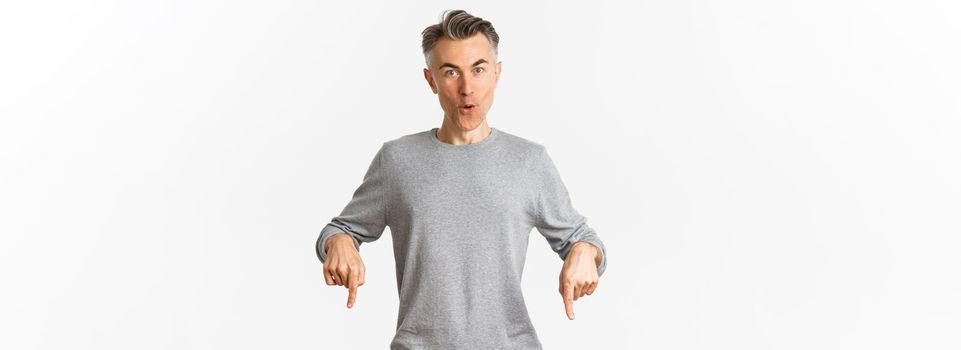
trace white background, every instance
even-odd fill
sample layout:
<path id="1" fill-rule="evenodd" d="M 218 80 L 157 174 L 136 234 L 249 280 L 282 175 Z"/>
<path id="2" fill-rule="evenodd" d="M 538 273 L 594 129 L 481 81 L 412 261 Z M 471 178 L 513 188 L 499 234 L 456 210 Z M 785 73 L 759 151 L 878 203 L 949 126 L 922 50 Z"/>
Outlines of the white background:
<path id="1" fill-rule="evenodd" d="M 394 333 L 398 305 L 390 234 L 360 248 L 369 272 L 354 309 L 346 309 L 347 289 L 325 285 L 313 246 L 320 229 L 346 205 L 381 142 L 441 125 L 442 111 L 421 75 L 420 32 L 448 8 L 461 8 L 493 22 L 501 37 L 502 76 L 489 117 L 490 125 L 548 146 L 578 209 L 598 232 L 609 252 L 609 266 L 595 294 L 575 302 L 575 321 L 567 320 L 556 283 L 562 262 L 533 230 L 523 285 L 531 318 L 546 349 L 956 349 L 961 347 L 961 238 L 961 104 L 961 8 L 956 1 L 825 1 L 647 1 L 625 4 L 591 1 L 589 7 L 514 1 L 481 5 L 447 1 L 419 4 L 300 1 L 4 2 L 0 7 L 0 349 L 385 349 Z"/>

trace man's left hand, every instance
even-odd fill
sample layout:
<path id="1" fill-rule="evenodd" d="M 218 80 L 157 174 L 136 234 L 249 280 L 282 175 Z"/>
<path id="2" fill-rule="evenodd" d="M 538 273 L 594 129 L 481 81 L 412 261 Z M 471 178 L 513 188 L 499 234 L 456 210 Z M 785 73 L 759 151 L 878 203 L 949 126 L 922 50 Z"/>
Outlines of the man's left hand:
<path id="1" fill-rule="evenodd" d="M 600 250 L 592 244 L 585 242 L 577 242 L 572 247 L 565 261 L 559 277 L 559 291 L 562 296 L 568 318 L 574 320 L 573 305 L 573 301 L 585 295 L 591 295 L 597 287 L 599 278 L 597 269 L 600 261 Z"/>

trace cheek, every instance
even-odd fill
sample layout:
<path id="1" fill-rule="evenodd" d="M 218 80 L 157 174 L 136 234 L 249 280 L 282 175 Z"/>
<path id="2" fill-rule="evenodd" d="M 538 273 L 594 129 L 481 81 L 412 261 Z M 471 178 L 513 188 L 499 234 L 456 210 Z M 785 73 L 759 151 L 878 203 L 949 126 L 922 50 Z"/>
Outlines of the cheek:
<path id="1" fill-rule="evenodd" d="M 452 87 L 449 85 L 441 85 L 438 87 L 440 92 L 444 93 L 446 95 L 450 95 L 452 91 Z"/>
<path id="2" fill-rule="evenodd" d="M 446 106 L 452 106 L 456 105 L 455 99 L 453 99 L 451 94 L 442 90 L 439 94 L 440 95 L 441 103 Z"/>
<path id="3" fill-rule="evenodd" d="M 457 100 L 458 93 L 456 89 L 457 88 L 445 88 L 440 91 L 441 96 L 442 94 L 444 99 L 444 100 L 453 103 Z"/>

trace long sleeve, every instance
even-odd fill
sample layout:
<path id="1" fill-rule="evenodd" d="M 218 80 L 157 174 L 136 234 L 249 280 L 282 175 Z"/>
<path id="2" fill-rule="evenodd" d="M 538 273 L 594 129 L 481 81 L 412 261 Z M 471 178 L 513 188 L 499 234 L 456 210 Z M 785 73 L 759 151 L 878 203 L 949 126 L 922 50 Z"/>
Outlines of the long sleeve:
<path id="1" fill-rule="evenodd" d="M 370 164 L 361 184 L 355 191 L 350 201 L 338 216 L 333 217 L 331 221 L 322 229 L 316 243 L 316 249 L 317 255 L 321 262 L 326 262 L 327 253 L 324 249 L 327 239 L 337 233 L 347 233 L 353 240 L 359 251 L 362 242 L 372 242 L 380 238 L 387 226 L 389 182 L 389 170 L 385 166 L 386 142 L 378 151 Z"/>
<path id="2" fill-rule="evenodd" d="M 585 217 L 578 212 L 573 206 L 568 192 L 553 161 L 545 148 L 542 145 L 535 159 L 534 169 L 537 184 L 535 206 L 536 217 L 535 226 L 540 234 L 544 236 L 553 250 L 559 255 L 562 260 L 566 260 L 572 246 L 577 242 L 582 241 L 595 245 L 601 251 L 601 262 L 597 269 L 599 277 L 605 272 L 607 261 L 607 253 L 603 243 L 593 228 L 588 225 Z"/>

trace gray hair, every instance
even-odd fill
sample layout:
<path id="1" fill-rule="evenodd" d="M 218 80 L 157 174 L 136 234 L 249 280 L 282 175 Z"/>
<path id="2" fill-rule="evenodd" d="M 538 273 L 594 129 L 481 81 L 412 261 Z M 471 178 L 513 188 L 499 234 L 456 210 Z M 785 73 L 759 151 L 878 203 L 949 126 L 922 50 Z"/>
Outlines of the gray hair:
<path id="1" fill-rule="evenodd" d="M 438 39 L 445 37 L 452 40 L 460 40 L 469 38 L 479 32 L 484 34 L 492 47 L 493 55 L 496 60 L 497 54 L 497 46 L 499 41 L 499 37 L 491 23 L 479 17 L 476 17 L 463 10 L 446 10 L 441 16 L 440 23 L 429 26 L 422 31 L 422 49 L 424 54 L 427 67 L 430 68 L 431 53 L 435 46 Z"/>

